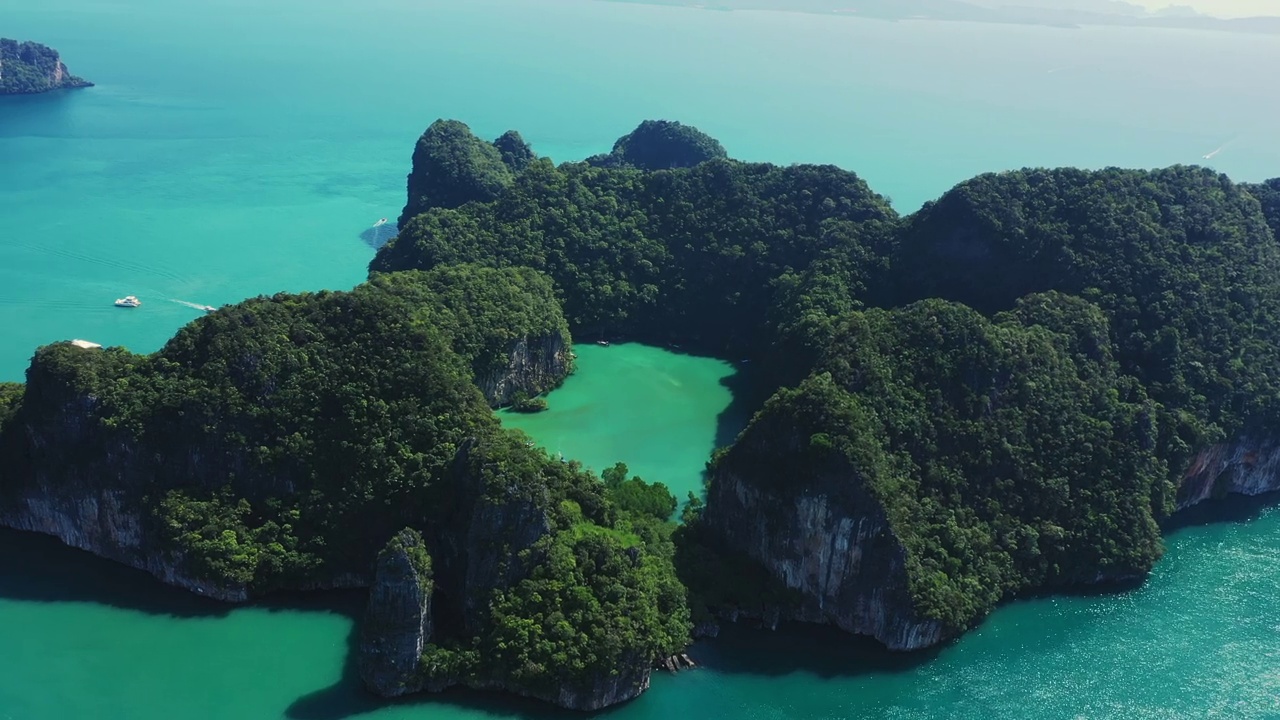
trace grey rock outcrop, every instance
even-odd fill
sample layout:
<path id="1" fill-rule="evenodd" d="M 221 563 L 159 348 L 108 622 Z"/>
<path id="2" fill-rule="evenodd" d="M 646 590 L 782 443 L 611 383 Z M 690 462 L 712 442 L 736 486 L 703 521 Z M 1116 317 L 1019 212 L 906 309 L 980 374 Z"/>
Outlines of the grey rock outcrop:
<path id="1" fill-rule="evenodd" d="M 476 378 L 476 383 L 492 406 L 499 407 L 510 404 L 518 393 L 523 393 L 531 397 L 539 395 L 560 385 L 572 369 L 572 353 L 564 335 L 555 333 L 539 337 L 522 337 L 513 343 L 509 351 L 510 362 L 503 367 Z"/>
<path id="2" fill-rule="evenodd" d="M 393 697 L 420 691 L 426 687 L 426 680 L 419 668 L 425 646 L 433 636 L 432 607 L 433 582 L 430 556 L 421 535 L 411 528 L 399 532 L 380 554 L 362 626 L 358 660 L 360 676 L 370 690 L 385 697 Z"/>
<path id="3" fill-rule="evenodd" d="M 816 484 L 830 491 L 785 496 L 758 487 L 729 472 L 716 477 L 708 504 L 707 521 L 727 545 L 742 550 L 790 588 L 802 593 L 801 605 L 786 612 L 787 619 L 833 625 L 853 634 L 870 635 L 894 650 L 911 650 L 932 646 L 944 639 L 942 624 L 915 616 L 907 590 L 905 569 L 906 551 L 890 529 L 883 509 L 859 485 L 834 477 Z M 775 626 L 779 609 L 768 609 Z"/>
<path id="4" fill-rule="evenodd" d="M 949 637 L 943 625 L 916 616 L 908 593 L 904 549 L 890 527 L 882 507 L 863 491 L 854 476 L 822 478 L 807 484 L 809 492 L 774 491 L 730 472 L 720 472 L 713 481 L 706 518 L 721 539 L 759 562 L 770 574 L 802 595 L 800 606 L 782 611 L 787 619 L 835 626 L 850 633 L 871 636 L 893 650 L 915 650 L 935 645 Z M 1178 488 L 1176 512 L 1229 495 L 1255 496 L 1280 491 L 1280 443 L 1268 440 L 1241 440 L 1209 447 L 1194 456 Z M 728 620 L 744 617 L 762 619 L 759 612 L 730 608 L 723 614 Z M 1095 582 L 1122 580 L 1100 573 Z"/>
<path id="5" fill-rule="evenodd" d="M 1233 494 L 1248 496 L 1256 496 L 1280 490 L 1280 444 L 1270 440 L 1264 441 L 1243 439 L 1233 443 L 1214 445 L 1196 454 L 1185 472 L 1177 493 L 1177 510 L 1183 510 L 1207 501 Z"/>

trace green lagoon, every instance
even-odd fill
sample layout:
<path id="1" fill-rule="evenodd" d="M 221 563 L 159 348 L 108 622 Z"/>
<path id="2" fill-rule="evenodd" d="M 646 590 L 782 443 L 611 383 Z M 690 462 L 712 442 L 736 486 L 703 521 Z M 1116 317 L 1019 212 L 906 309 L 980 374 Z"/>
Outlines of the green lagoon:
<path id="1" fill-rule="evenodd" d="M 1185 32 L 881 22 L 785 13 L 720 12 L 587 0 L 343 0 L 191 0 L 0 0 L 3 35 L 36 39 L 60 49 L 73 72 L 99 83 L 93 90 L 0 100 L 0 380 L 19 380 L 36 345 L 75 337 L 149 352 L 199 312 L 182 302 L 218 305 L 266 292 L 349 288 L 361 280 L 376 243 L 373 222 L 399 214 L 413 140 L 436 117 L 462 118 L 486 138 L 516 128 L 541 152 L 563 161 L 599 152 L 646 117 L 665 117 L 699 125 L 744 160 L 835 163 L 858 171 L 906 212 L 971 174 L 1027 165 L 1140 166 L 1209 162 L 1242 181 L 1280 175 L 1279 99 L 1257 72 L 1280 64 L 1275 37 Z M 753 632 L 734 628 L 692 652 L 702 670 L 655 678 L 653 690 L 607 718 L 1159 719 L 1280 718 L 1280 512 L 1241 503 L 1224 523 L 1188 526 L 1170 535 L 1168 554 L 1143 586 L 1112 595 L 1026 600 L 1001 608 L 980 629 L 930 655 L 894 657 L 828 631 Z M 0 542 L 0 720 L 142 720 L 562 717 L 537 706 L 467 692 L 386 705 L 363 695 L 346 664 L 360 595 L 285 598 L 245 609 L 216 606 L 40 538 L 4 532 Z M 746 417 L 730 363 L 628 344 L 579 347 L 579 372 L 550 397 L 545 415 L 503 418 L 549 449 L 600 470 L 620 460 L 647 480 L 665 482 L 680 495 L 697 490 L 710 449 L 731 439 Z M 130 293 L 145 301 L 137 311 L 116 310 L 110 301 Z"/>
<path id="2" fill-rule="evenodd" d="M 501 413 L 503 424 L 524 431 L 552 454 L 574 459 L 598 473 L 618 462 L 626 463 L 631 473 L 647 480 L 664 482 L 683 504 L 690 492 L 704 497 L 703 466 L 717 446 L 729 445 L 749 418 L 749 410 L 734 402 L 735 369 L 727 362 L 676 353 L 632 342 L 604 347 L 592 344 L 575 346 L 581 371 L 569 377 L 563 387 L 552 393 L 549 411 L 528 415 L 505 411 Z"/>

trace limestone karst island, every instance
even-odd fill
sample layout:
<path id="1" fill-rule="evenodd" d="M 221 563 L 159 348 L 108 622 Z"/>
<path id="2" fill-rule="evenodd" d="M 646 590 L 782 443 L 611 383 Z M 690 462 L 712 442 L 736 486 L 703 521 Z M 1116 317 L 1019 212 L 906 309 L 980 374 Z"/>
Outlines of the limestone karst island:
<path id="1" fill-rule="evenodd" d="M 349 291 L 263 295 L 194 319 L 153 355 L 56 343 L 37 349 L 24 384 L 0 384 L 0 524 L 48 535 L 204 596 L 237 604 L 283 591 L 369 588 L 352 660 L 366 688 L 385 697 L 467 687 L 504 691 L 579 710 L 602 709 L 645 693 L 654 669 L 688 667 L 687 646 L 731 621 L 772 628 L 787 620 L 828 625 L 902 652 L 937 646 L 979 625 L 999 604 L 1030 593 L 1100 588 L 1145 578 L 1165 552 L 1162 530 L 1193 505 L 1280 489 L 1280 181 L 1246 184 L 1205 168 L 1027 170 L 978 175 L 905 217 L 856 174 L 830 165 L 780 166 L 732 159 L 718 140 L 680 122 L 646 121 L 605 154 L 556 165 L 511 131 L 489 143 L 458 121 L 436 121 L 416 142 L 399 235 L 376 252 L 366 282 Z M 670 346 L 750 365 L 759 398 L 748 427 L 709 457 L 706 497 L 680 498 L 616 465 L 598 475 L 500 425 L 492 410 L 545 395 L 576 370 L 571 338 Z"/>
<path id="2" fill-rule="evenodd" d="M 64 89 L 91 87 L 92 83 L 71 74 L 55 49 L 33 42 L 22 42 L 0 37 L 0 95 L 32 94 Z"/>

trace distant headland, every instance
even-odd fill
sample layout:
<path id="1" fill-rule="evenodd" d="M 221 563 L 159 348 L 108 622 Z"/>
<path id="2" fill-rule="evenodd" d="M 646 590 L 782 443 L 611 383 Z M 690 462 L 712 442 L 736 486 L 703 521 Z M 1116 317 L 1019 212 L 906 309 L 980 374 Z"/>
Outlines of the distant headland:
<path id="1" fill-rule="evenodd" d="M 692 7 L 714 10 L 767 10 L 812 13 L 828 13 L 884 20 L 931 20 L 1050 26 L 1072 28 L 1091 26 L 1113 26 L 1202 30 L 1270 34 L 1280 33 L 1280 17 L 1270 16 L 1240 17 L 1221 17 L 1221 13 L 1207 14 L 1185 4 L 1173 5 L 1157 10 L 1121 0 L 1025 0 L 997 3 L 978 0 L 785 0 L 715 0 L 709 3 L 698 0 L 607 0 L 611 2 L 621 2 Z"/>
<path id="2" fill-rule="evenodd" d="M 89 87 L 94 84 L 71 74 L 55 49 L 35 42 L 22 42 L 6 38 L 0 38 L 0 95 L 32 94 L 64 89 Z"/>

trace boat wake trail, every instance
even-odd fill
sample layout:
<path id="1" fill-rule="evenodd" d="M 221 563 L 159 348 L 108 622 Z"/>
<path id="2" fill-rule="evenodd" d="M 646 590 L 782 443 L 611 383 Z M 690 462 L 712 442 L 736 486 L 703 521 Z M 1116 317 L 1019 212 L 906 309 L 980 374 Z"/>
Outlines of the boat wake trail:
<path id="1" fill-rule="evenodd" d="M 1202 159 L 1207 160 L 1211 160 L 1225 150 L 1235 142 L 1236 138 L 1232 138 L 1219 147 L 1202 156 Z"/>
<path id="2" fill-rule="evenodd" d="M 206 312 L 210 312 L 215 309 L 213 306 L 205 305 L 177 299 L 169 298 L 168 301 L 181 305 Z"/>

